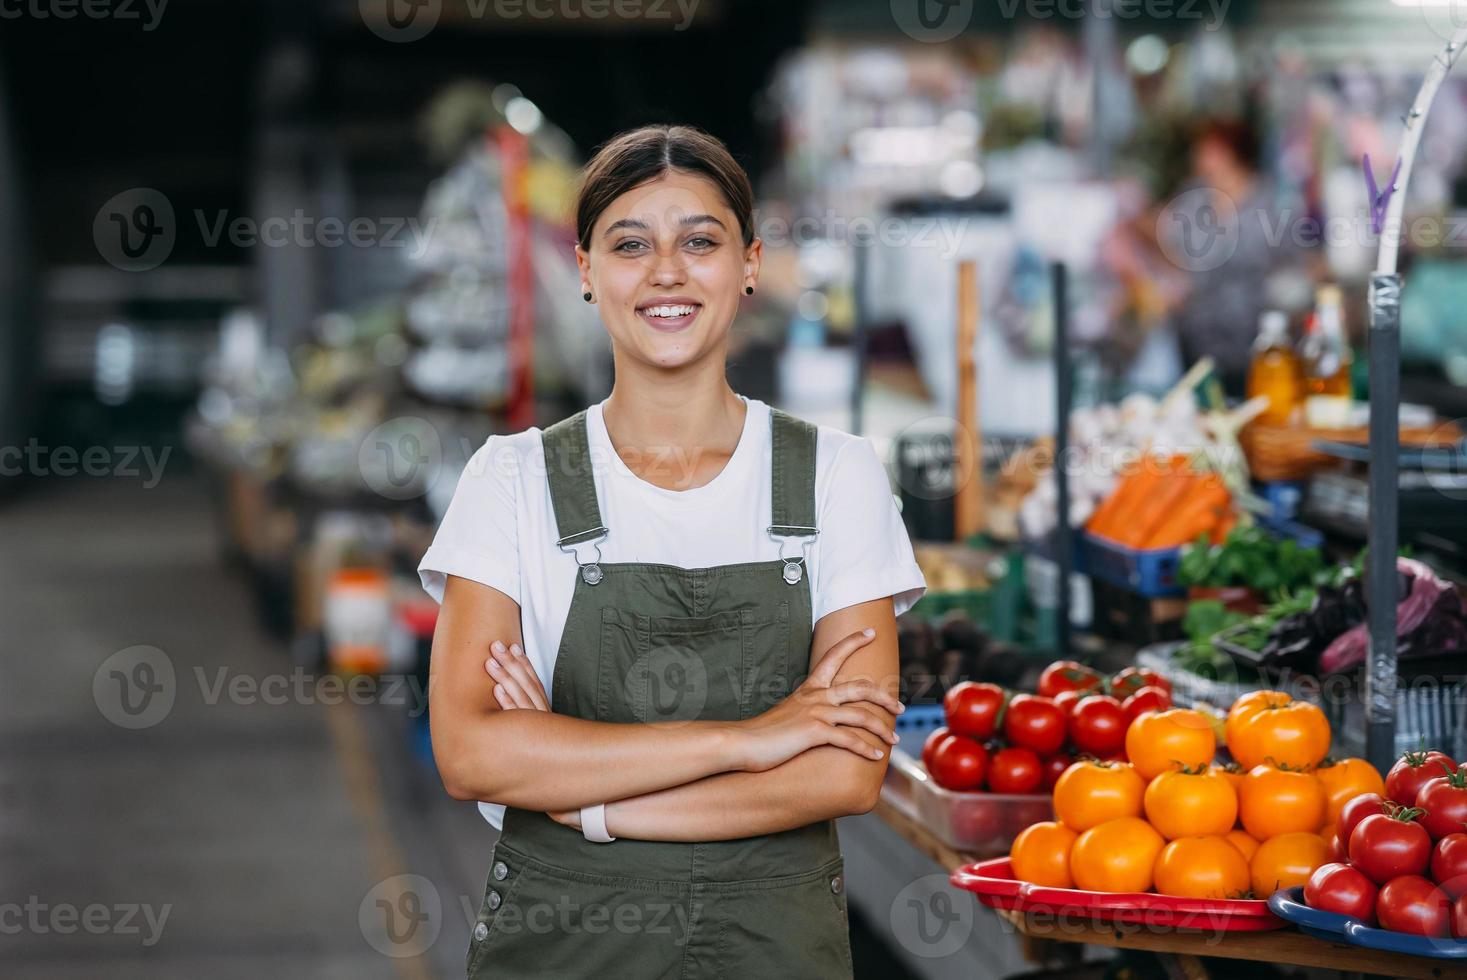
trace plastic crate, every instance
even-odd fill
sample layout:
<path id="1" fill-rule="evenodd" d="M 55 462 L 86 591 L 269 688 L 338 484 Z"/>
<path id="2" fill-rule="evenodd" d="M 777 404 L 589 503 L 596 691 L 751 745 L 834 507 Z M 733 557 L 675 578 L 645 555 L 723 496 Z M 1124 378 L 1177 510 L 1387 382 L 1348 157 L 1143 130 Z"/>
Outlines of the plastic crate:
<path id="1" fill-rule="evenodd" d="M 895 717 L 894 728 L 899 740 L 897 748 L 914 757 L 920 757 L 921 747 L 930 733 L 945 724 L 944 710 L 942 704 L 924 705 L 908 705 L 905 711 Z"/>
<path id="2" fill-rule="evenodd" d="M 1088 533 L 1084 536 L 1086 566 L 1091 576 L 1114 585 L 1125 588 L 1147 598 L 1171 598 L 1184 596 L 1186 590 L 1177 584 L 1176 577 L 1180 559 L 1181 548 L 1134 549 Z"/>
<path id="3" fill-rule="evenodd" d="M 1054 819 L 1050 794 L 1017 795 L 982 792 L 955 792 L 937 786 L 920 762 L 899 747 L 892 751 L 882 792 L 884 798 L 924 825 L 948 846 L 980 857 L 1006 855 L 1016 836 L 1031 824 Z"/>

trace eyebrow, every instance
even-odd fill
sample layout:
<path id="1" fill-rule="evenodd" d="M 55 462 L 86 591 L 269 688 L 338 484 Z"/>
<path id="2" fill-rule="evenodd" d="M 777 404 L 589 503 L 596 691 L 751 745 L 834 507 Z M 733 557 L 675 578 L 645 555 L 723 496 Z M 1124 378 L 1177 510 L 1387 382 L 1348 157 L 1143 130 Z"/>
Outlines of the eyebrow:
<path id="1" fill-rule="evenodd" d="M 606 237 L 621 229 L 631 229 L 641 231 L 649 231 L 651 226 L 639 219 L 627 218 L 618 221 L 609 226 L 602 236 Z M 712 223 L 725 230 L 728 230 L 723 222 L 711 214 L 695 214 L 684 217 L 679 223 L 680 227 L 686 228 L 692 226 L 705 223 Z"/>

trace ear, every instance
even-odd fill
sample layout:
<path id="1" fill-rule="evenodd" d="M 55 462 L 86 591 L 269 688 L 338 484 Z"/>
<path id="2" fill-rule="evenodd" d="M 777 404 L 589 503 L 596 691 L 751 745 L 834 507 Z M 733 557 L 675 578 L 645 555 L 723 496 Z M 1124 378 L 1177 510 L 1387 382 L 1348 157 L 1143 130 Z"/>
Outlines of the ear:
<path id="1" fill-rule="evenodd" d="M 591 283 L 591 264 L 589 254 L 578 244 L 575 248 L 575 254 L 580 282 L 583 286 L 582 291 L 586 291 Z M 595 292 L 594 287 L 589 290 Z"/>
<path id="2" fill-rule="evenodd" d="M 744 265 L 744 282 L 756 282 L 762 267 L 762 239 L 755 238 L 746 250 Z"/>

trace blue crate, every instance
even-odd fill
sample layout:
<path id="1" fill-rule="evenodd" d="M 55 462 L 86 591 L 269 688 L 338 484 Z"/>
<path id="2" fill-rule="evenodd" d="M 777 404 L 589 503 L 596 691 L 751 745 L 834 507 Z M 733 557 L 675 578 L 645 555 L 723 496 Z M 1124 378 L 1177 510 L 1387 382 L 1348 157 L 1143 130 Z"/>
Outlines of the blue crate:
<path id="1" fill-rule="evenodd" d="M 894 728 L 899 740 L 897 747 L 915 758 L 920 757 L 922 745 L 931 732 L 945 724 L 944 710 L 941 704 L 908 706 L 905 712 L 895 717 Z"/>
<path id="2" fill-rule="evenodd" d="M 1084 535 L 1086 565 L 1092 577 L 1129 590 L 1147 598 L 1170 598 L 1184 596 L 1187 590 L 1177 584 L 1176 577 L 1180 559 L 1181 548 L 1133 549 L 1088 533 Z"/>

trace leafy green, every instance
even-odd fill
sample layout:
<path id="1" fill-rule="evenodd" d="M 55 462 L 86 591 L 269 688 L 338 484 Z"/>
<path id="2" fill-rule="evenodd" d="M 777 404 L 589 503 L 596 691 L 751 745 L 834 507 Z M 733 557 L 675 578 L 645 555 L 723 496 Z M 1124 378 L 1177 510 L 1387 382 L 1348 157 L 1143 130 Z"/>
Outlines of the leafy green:
<path id="1" fill-rule="evenodd" d="M 1248 587 L 1266 596 L 1315 584 L 1325 571 L 1324 557 L 1318 549 L 1304 547 L 1289 539 L 1278 539 L 1260 527 L 1235 527 L 1220 545 L 1210 545 L 1204 535 L 1183 549 L 1176 579 L 1184 586 L 1207 588 Z"/>

